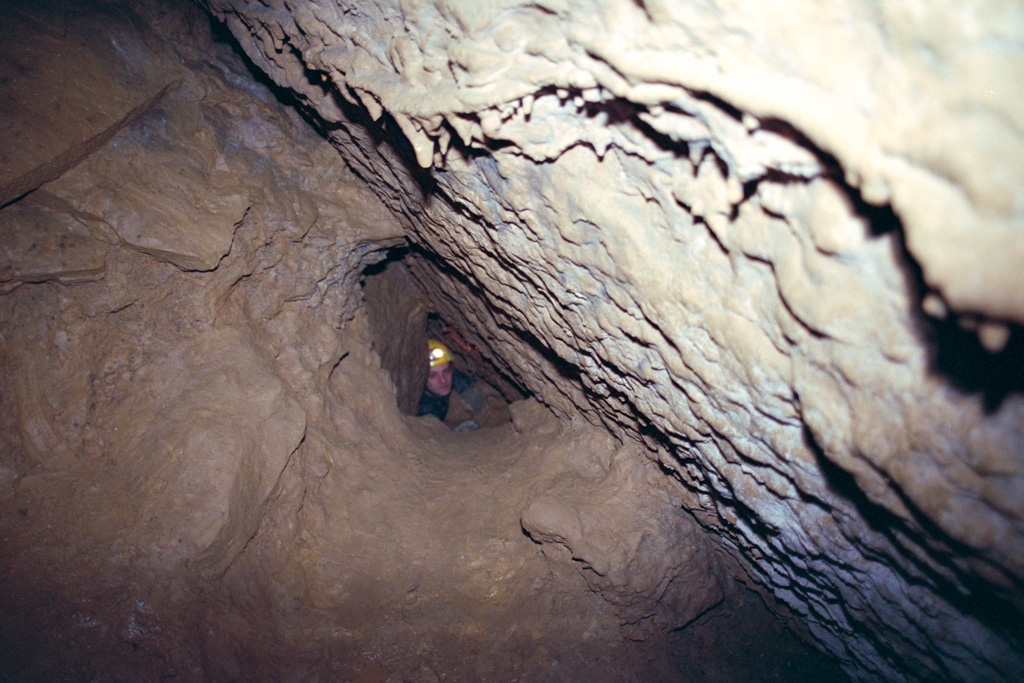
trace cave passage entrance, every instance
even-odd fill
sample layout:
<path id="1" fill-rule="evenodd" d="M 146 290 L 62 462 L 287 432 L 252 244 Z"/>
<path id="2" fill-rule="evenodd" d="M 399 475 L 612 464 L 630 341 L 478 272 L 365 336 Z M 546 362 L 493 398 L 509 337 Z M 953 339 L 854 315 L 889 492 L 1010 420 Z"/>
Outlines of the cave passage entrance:
<path id="1" fill-rule="evenodd" d="M 487 351 L 471 340 L 485 338 L 479 331 L 468 329 L 438 312 L 439 307 L 428 292 L 437 289 L 436 274 L 441 266 L 435 257 L 419 249 L 404 247 L 389 250 L 383 260 L 365 269 L 361 280 L 367 313 L 377 352 L 394 385 L 399 410 L 404 415 L 416 417 L 427 376 L 427 339 L 438 339 L 451 351 L 455 369 L 473 381 L 472 389 L 461 393 L 453 390 L 444 423 L 453 429 L 469 429 L 495 427 L 510 422 L 509 403 L 531 396 L 520 383 L 501 371 L 487 356 Z M 450 310 L 453 301 L 445 302 Z"/>

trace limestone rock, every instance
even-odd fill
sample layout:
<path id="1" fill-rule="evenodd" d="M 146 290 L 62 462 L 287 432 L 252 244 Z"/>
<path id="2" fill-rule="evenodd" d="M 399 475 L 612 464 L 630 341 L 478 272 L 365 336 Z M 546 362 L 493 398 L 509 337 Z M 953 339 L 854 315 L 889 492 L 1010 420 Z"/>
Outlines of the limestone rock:
<path id="1" fill-rule="evenodd" d="M 722 600 L 721 570 L 713 560 L 713 553 L 698 525 L 670 506 L 666 496 L 659 496 L 658 483 L 644 479 L 644 460 L 630 449 L 619 449 L 606 465 L 607 469 L 589 467 L 577 477 L 563 476 L 554 480 L 551 487 L 527 505 L 522 514 L 522 527 L 535 541 L 563 546 L 580 566 L 581 573 L 592 589 L 614 605 L 624 624 L 640 626 L 638 633 L 654 624 L 663 629 L 679 629 Z"/>
<path id="2" fill-rule="evenodd" d="M 96 150 L 158 98 L 170 81 L 162 82 L 147 71 L 154 62 L 141 57 L 151 56 L 152 51 L 140 34 L 124 35 L 121 41 L 104 44 L 87 38 L 89 32 L 102 31 L 103 24 L 117 15 L 115 7 L 97 7 L 84 14 L 71 9 L 71 17 L 84 21 L 83 34 L 65 32 L 60 20 L 68 18 L 69 7 L 47 2 L 40 12 L 40 3 L 9 2 L 0 36 L 5 49 L 0 66 L 0 87 L 3 93 L 0 115 L 4 144 L 0 154 L 0 207 L 53 180 Z"/>
<path id="3" fill-rule="evenodd" d="M 403 414 L 416 415 L 428 371 L 425 350 L 427 346 L 427 301 L 401 261 L 387 264 L 383 272 L 365 278 L 363 289 L 367 302 L 368 319 L 373 329 L 382 365 L 388 371 L 395 386 L 397 403 Z"/>
<path id="4" fill-rule="evenodd" d="M 194 562 L 202 572 L 216 574 L 223 572 L 257 530 L 263 509 L 288 461 L 305 436 L 305 413 L 244 333 L 225 328 L 202 335 L 191 346 L 182 349 L 172 368 L 160 367 L 159 363 L 146 367 L 151 391 L 159 396 L 158 400 L 128 404 L 115 413 L 122 426 L 119 439 L 111 448 L 112 467 L 125 474 L 126 495 L 138 500 L 142 542 L 169 546 L 164 555 L 181 554 L 181 561 Z M 182 378 L 179 363 L 184 363 L 191 371 Z M 100 416 L 97 429 L 106 421 Z M 154 411 L 162 417 L 153 420 Z"/>
<path id="5" fill-rule="evenodd" d="M 47 679 L 98 668 L 115 677 L 155 680 L 185 666 L 196 677 L 195 652 L 179 658 L 202 591 L 213 588 L 256 534 L 307 431 L 309 416 L 324 416 L 321 390 L 344 351 L 338 332 L 359 311 L 358 274 L 402 235 L 395 220 L 354 178 L 334 149 L 252 78 L 235 55 L 212 41 L 206 19 L 194 10 L 157 2 L 46 7 L 4 5 L 0 28 L 23 31 L 0 47 L 5 59 L 36 54 L 37 63 L 3 63 L 36 85 L 5 81 L 3 126 L 19 132 L 5 149 L 4 188 L 15 187 L 0 211 L 0 362 L 5 380 L 0 395 L 0 532 L 4 538 L 0 577 L 4 599 L 2 665 L 4 676 Z M 159 97 L 168 81 L 178 86 Z"/>
<path id="6" fill-rule="evenodd" d="M 667 679 L 647 662 L 666 658 L 665 629 L 688 623 L 728 591 L 731 575 L 756 587 L 859 680 L 1016 680 L 1024 664 L 1020 633 L 1024 571 L 1024 402 L 1020 372 L 1021 264 L 1020 7 L 981 0 L 954 6 L 795 1 L 782 12 L 755 2 L 688 4 L 622 0 L 534 3 L 206 0 L 252 60 L 246 66 L 188 3 L 89 1 L 0 6 L 0 124 L 9 143 L 0 153 L 0 593 L 1 665 L 26 681 L 97 675 L 127 680 L 311 678 L 338 675 L 431 679 L 563 678 L 567 666 L 586 679 Z M 409 268 L 434 310 L 503 375 L 540 399 L 512 406 L 512 424 L 462 435 L 398 413 L 383 336 L 420 318 L 405 308 L 374 321 L 358 283 L 387 250 L 411 242 L 424 257 Z M 643 650 L 623 642 L 623 621 L 648 641 Z M 276 90 L 254 82 L 250 66 L 266 71 Z"/>
<path id="7" fill-rule="evenodd" d="M 3 250 L 0 260 L 0 287 L 10 289 L 22 283 L 55 280 L 63 282 L 77 282 L 98 279 L 104 275 L 106 244 L 96 239 L 71 216 L 31 201 L 24 201 L 5 211 L 5 219 L 0 225 L 0 246 Z"/>
<path id="8" fill-rule="evenodd" d="M 1016 122 L 1024 94 L 1014 49 L 1024 30 L 1020 8 L 985 1 L 921 10 L 916 4 L 790 3 L 782 13 L 753 2 L 696 5 L 618 0 L 564 5 L 321 1 L 293 10 L 242 0 L 207 0 L 258 66 L 330 121 L 364 120 L 367 127 L 339 123 L 329 135 L 418 241 L 443 261 L 430 296 L 495 364 L 565 417 L 579 411 L 616 432 L 632 433 L 663 453 L 662 464 L 687 485 L 685 505 L 759 583 L 806 622 L 817 640 L 858 679 L 935 678 L 1013 680 L 1024 664 L 1014 629 L 1024 573 L 1024 519 L 1021 508 L 1024 403 L 1016 361 L 1024 309 L 1020 202 L 1024 149 Z M 948 310 L 1002 356 L 991 361 L 1004 389 L 984 390 L 970 368 L 988 353 L 921 315 L 924 295 L 930 314 Z M 1005 603 L 1016 617 L 995 617 Z"/>
<path id="9" fill-rule="evenodd" d="M 216 141 L 216 131 L 209 125 L 215 119 L 194 109 L 194 101 L 209 95 L 183 93 L 170 96 L 165 107 L 157 108 L 144 124 L 126 128 L 105 147 L 46 187 L 47 191 L 62 199 L 77 212 L 102 218 L 125 244 L 187 270 L 212 270 L 230 250 L 235 229 L 244 217 L 258 184 L 237 165 L 233 173 L 224 156 L 232 157 L 228 145 L 245 144 L 236 131 L 221 131 L 223 146 Z M 217 106 L 213 101 L 205 102 L 206 107 Z"/>

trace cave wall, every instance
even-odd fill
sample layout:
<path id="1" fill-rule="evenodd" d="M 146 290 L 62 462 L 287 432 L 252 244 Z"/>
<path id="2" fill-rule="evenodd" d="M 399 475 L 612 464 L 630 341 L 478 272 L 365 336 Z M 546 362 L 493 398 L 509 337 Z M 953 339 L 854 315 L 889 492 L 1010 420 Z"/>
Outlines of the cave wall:
<path id="1" fill-rule="evenodd" d="M 416 416 L 429 368 L 426 361 L 428 303 L 425 295 L 402 261 L 393 260 L 384 264 L 382 270 L 378 271 L 379 266 L 365 276 L 363 282 L 367 318 L 373 333 L 374 346 L 395 387 L 398 406 L 403 414 Z"/>
<path id="2" fill-rule="evenodd" d="M 339 334 L 361 312 L 360 273 L 402 239 L 402 228 L 352 174 L 329 144 L 251 75 L 230 47 L 214 42 L 208 17 L 170 2 L 25 3 L 0 6 L 1 197 L 0 222 L 0 533 L 0 679 L 9 680 L 202 678 L 197 632 L 221 633 L 226 606 L 214 607 L 212 581 L 235 562 L 258 528 L 311 424 L 325 418 L 324 386 L 342 358 L 370 343 Z"/>
<path id="3" fill-rule="evenodd" d="M 684 502 L 741 568 L 807 624 L 817 641 L 859 679 L 1013 679 L 1022 667 L 1019 632 L 1024 541 L 1024 414 L 1018 358 L 1024 301 L 1022 224 L 1021 45 L 1024 15 L 1016 4 L 989 2 L 924 7 L 918 3 L 790 2 L 784 12 L 761 3 L 570 2 L 260 2 L 206 0 L 256 64 L 320 118 L 325 132 L 416 240 L 461 274 L 432 293 L 495 364 L 563 415 L 578 410 L 616 432 L 645 440 L 689 492 Z M 972 359 L 1007 380 L 995 395 L 965 365 Z"/>

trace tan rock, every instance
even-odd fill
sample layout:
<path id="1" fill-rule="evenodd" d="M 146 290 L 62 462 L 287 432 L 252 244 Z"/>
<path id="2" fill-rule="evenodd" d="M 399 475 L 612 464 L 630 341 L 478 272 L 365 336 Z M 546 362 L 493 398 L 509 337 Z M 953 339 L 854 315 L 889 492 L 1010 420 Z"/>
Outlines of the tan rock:
<path id="1" fill-rule="evenodd" d="M 997 512 L 977 498 L 983 489 L 1009 503 L 1018 487 L 1024 411 L 1013 352 L 987 362 L 983 348 L 957 357 L 957 338 L 923 320 L 921 306 L 979 322 L 980 340 L 990 351 L 1017 348 L 999 325 L 1024 322 L 1019 214 L 1021 143 L 1014 125 L 1022 96 L 1013 49 L 1024 25 L 1018 9 L 984 2 L 917 12 L 904 2 L 880 12 L 852 0 L 831 5 L 797 2 L 778 13 L 759 4 L 575 3 L 570 11 L 551 13 L 526 4 L 483 8 L 477 3 L 421 3 L 395 23 L 385 7 L 326 19 L 305 11 L 277 20 L 234 0 L 209 0 L 259 65 L 282 86 L 294 84 L 301 68 L 323 71 L 342 92 L 354 87 L 375 120 L 385 111 L 397 120 L 417 165 L 438 164 L 432 198 L 421 202 L 412 171 L 405 181 L 383 172 L 373 184 L 388 205 L 400 207 L 411 235 L 460 275 L 422 278 L 443 316 L 474 336 L 473 342 L 562 416 L 582 414 L 672 452 L 668 462 L 688 488 L 685 506 L 721 534 L 747 571 L 808 622 L 817 639 L 861 679 L 894 678 L 909 668 L 932 676 L 1012 678 L 1022 659 L 994 622 L 947 600 L 981 572 L 1021 577 L 1022 519 Z M 447 55 L 452 68 L 428 89 L 380 56 L 386 46 L 413 43 L 424 61 Z M 979 432 L 989 434 L 1018 465 L 1008 479 L 969 475 Z M 381 165 L 368 133 L 348 127 L 332 140 L 367 169 Z M 976 604 L 1019 603 L 1002 579 L 971 595 Z M 284 59 L 267 48 L 268 22 L 284 32 L 297 50 Z M 968 367 L 991 363 L 1005 379 L 986 386 Z M 462 144 L 443 143 L 432 122 L 443 116 Z M 862 629 L 885 634 L 886 653 L 860 635 Z M 303 86 L 328 121 L 334 105 Z M 445 154 L 424 155 L 433 140 Z M 974 633 L 968 646 L 952 634 Z"/>
<path id="2" fill-rule="evenodd" d="M 106 244 L 93 238 L 75 217 L 31 202 L 23 201 L 0 213 L 0 287 L 9 289 L 26 282 L 40 282 L 55 280 L 67 283 L 87 281 L 101 278 L 105 271 Z"/>
<path id="3" fill-rule="evenodd" d="M 748 583 L 859 680 L 1016 678 L 1024 660 L 1016 636 L 1024 571 L 1024 403 L 1019 369 L 1020 273 L 1019 7 L 983 1 L 958 6 L 793 2 L 783 12 L 760 3 L 577 2 L 565 7 L 470 2 L 205 2 L 321 135 L 259 83 L 226 44 L 213 41 L 196 10 L 150 0 L 125 6 L 9 3 L 2 8 L 5 154 L 0 175 L 0 371 L 0 588 L 11 604 L 0 615 L 6 642 L 29 644 L 11 676 L 50 681 L 85 671 L 116 678 L 261 679 L 369 676 L 422 680 L 564 679 L 674 679 L 669 627 L 707 636 L 702 664 L 773 652 L 767 626 L 716 627 L 737 603 L 733 577 Z M 511 405 L 511 422 L 465 434 L 403 414 L 422 380 L 400 373 L 421 347 L 415 327 L 431 309 L 503 376 L 538 399 Z M 413 286 L 358 289 L 368 267 L 411 241 Z"/>

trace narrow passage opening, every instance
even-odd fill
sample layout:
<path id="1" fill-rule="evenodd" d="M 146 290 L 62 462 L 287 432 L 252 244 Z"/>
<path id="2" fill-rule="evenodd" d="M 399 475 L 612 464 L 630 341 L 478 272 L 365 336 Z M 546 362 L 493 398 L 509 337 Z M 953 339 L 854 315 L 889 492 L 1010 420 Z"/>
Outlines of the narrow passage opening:
<path id="1" fill-rule="evenodd" d="M 403 415 L 414 417 L 433 414 L 452 430 L 468 431 L 499 426 L 511 422 L 510 403 L 527 398 L 529 394 L 490 361 L 486 352 L 470 340 L 471 335 L 440 314 L 411 271 L 409 261 L 417 258 L 419 278 L 428 277 L 434 267 L 428 258 L 405 247 L 391 250 L 384 260 L 364 270 L 362 281 L 367 313 L 374 338 L 375 348 L 394 385 L 398 408 Z M 450 358 L 454 379 L 450 393 L 442 397 L 443 409 L 431 402 L 432 393 L 424 400 L 429 370 L 428 345 L 429 339 L 443 344 L 445 361 Z"/>

